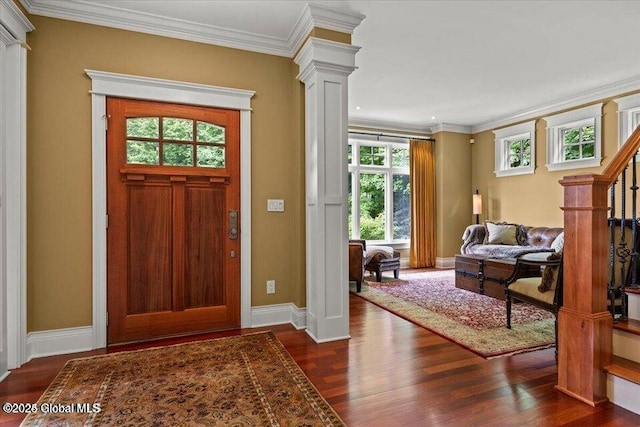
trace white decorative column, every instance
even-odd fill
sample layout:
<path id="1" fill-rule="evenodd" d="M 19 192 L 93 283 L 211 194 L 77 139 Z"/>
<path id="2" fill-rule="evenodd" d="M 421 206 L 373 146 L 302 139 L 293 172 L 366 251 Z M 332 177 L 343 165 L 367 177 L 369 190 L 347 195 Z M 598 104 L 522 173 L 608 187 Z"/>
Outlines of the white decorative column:
<path id="1" fill-rule="evenodd" d="M 6 374 L 6 370 L 18 367 L 26 361 L 26 202 L 26 96 L 27 56 L 26 33 L 35 29 L 12 0 L 0 0 L 0 380 Z"/>
<path id="2" fill-rule="evenodd" d="M 307 332 L 317 343 L 349 338 L 348 269 L 347 181 L 348 105 L 348 77 L 355 69 L 355 55 L 360 48 L 351 45 L 314 38 L 309 38 L 294 60 L 300 67 L 299 79 L 305 84 L 306 228 L 306 286 Z"/>

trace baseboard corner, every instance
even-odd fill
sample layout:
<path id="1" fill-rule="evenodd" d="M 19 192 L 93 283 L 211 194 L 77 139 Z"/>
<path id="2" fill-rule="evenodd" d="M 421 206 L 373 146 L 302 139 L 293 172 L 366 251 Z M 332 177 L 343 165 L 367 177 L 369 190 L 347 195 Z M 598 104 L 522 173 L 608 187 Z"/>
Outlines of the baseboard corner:
<path id="1" fill-rule="evenodd" d="M 450 269 L 454 268 L 455 264 L 455 257 L 436 257 L 436 263 L 435 267 L 441 269 Z"/>
<path id="2" fill-rule="evenodd" d="M 297 329 L 306 329 L 306 308 L 300 308 L 292 303 L 285 303 L 262 306 L 256 306 L 251 308 L 251 328 L 270 326 L 284 324 L 290 324 Z"/>
<path id="3" fill-rule="evenodd" d="M 27 361 L 36 358 L 93 350 L 93 330 L 92 326 L 86 326 L 84 327 L 76 327 L 53 330 L 32 332 L 27 334 Z"/>

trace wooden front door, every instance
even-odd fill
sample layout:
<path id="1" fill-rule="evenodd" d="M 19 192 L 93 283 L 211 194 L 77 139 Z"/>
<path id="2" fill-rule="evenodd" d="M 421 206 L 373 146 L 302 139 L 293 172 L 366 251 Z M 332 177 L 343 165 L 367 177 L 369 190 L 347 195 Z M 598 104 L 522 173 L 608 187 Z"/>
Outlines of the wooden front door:
<path id="1" fill-rule="evenodd" d="M 107 100 L 108 127 L 107 134 L 107 282 L 108 344 L 207 331 L 240 328 L 240 322 L 239 111 L 227 110 L 113 98 Z"/>

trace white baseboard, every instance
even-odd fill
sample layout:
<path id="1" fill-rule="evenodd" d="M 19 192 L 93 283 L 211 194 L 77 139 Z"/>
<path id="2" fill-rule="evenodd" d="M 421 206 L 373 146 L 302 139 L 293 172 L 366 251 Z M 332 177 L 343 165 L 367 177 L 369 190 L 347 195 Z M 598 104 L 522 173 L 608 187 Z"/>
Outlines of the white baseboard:
<path id="1" fill-rule="evenodd" d="M 9 376 L 10 372 L 11 371 L 7 371 L 5 372 L 1 375 L 0 376 L 0 382 L 2 382 L 5 378 Z"/>
<path id="2" fill-rule="evenodd" d="M 437 257 L 436 259 L 436 263 L 435 267 L 438 268 L 445 269 L 449 269 L 454 268 L 455 264 L 455 257 L 441 258 L 443 257 Z"/>
<path id="3" fill-rule="evenodd" d="M 93 330 L 91 326 L 45 331 L 32 332 L 27 334 L 27 361 L 35 358 L 93 350 Z M 253 307 L 251 311 L 251 327 L 259 327 L 283 324 L 291 324 L 297 329 L 304 329 L 306 325 L 306 308 L 299 308 L 292 303 Z"/>
<path id="4" fill-rule="evenodd" d="M 304 329 L 306 326 L 306 308 L 298 308 L 294 303 L 284 303 L 265 306 L 252 307 L 251 312 L 251 327 L 260 327 L 290 323 L 297 329 Z"/>
<path id="5" fill-rule="evenodd" d="M 27 334 L 27 361 L 35 358 L 86 351 L 92 350 L 93 338 L 91 325 L 84 327 L 78 327 L 46 331 L 32 332 Z"/>
<path id="6" fill-rule="evenodd" d="M 607 374 L 607 396 L 610 401 L 615 404 L 637 414 L 640 414 L 640 401 L 637 397 L 640 393 L 640 385 L 610 374 Z"/>

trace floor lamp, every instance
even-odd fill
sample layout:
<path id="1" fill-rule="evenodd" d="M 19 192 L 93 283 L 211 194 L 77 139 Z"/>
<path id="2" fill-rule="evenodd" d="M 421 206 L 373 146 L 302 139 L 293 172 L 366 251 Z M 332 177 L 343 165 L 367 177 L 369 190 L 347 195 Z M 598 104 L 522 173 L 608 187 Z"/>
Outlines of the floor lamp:
<path id="1" fill-rule="evenodd" d="M 476 224 L 479 224 L 479 216 L 482 212 L 482 197 L 479 193 L 479 190 L 476 189 L 474 194 L 473 195 L 472 203 L 473 207 L 473 214 L 475 215 L 476 219 Z"/>

